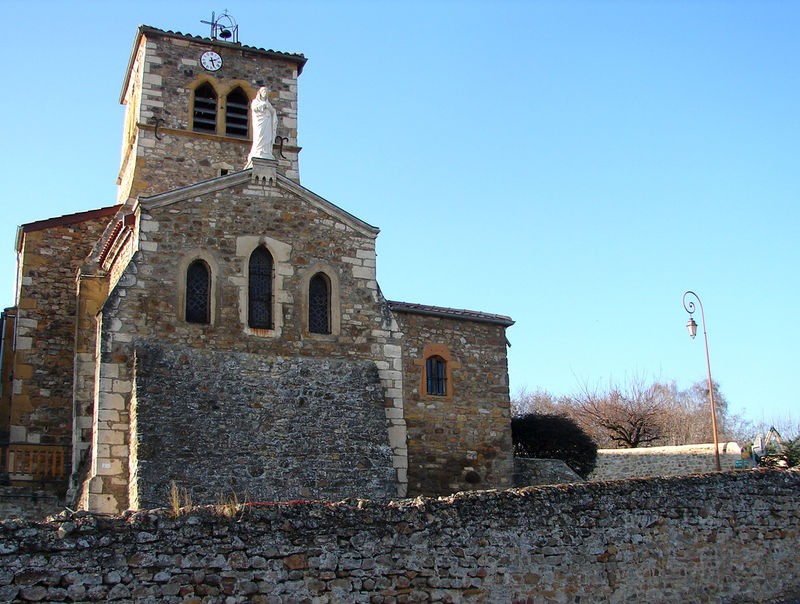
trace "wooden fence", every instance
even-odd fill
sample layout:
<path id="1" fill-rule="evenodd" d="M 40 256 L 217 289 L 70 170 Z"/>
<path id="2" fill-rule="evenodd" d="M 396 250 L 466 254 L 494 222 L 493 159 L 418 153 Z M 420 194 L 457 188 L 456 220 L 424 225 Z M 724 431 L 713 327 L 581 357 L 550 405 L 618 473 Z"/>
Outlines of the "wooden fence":
<path id="1" fill-rule="evenodd" d="M 37 481 L 57 481 L 65 478 L 67 473 L 67 462 L 68 448 L 63 446 L 43 445 L 13 444 L 2 449 L 2 460 L 10 480 Z"/>

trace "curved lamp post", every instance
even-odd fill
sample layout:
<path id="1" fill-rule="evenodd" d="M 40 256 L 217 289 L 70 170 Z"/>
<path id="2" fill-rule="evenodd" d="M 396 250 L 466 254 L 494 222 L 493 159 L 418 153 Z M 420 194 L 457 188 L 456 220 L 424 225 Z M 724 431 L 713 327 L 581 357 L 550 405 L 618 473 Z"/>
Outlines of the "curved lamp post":
<path id="1" fill-rule="evenodd" d="M 697 294 L 692 291 L 686 291 L 683 296 L 683 305 L 685 309 L 689 314 L 689 319 L 686 326 L 690 336 L 694 339 L 697 333 L 697 324 L 692 316 L 695 311 L 695 304 L 691 299 L 687 301 L 687 296 L 691 296 L 696 300 L 700 307 L 706 355 L 708 376 L 708 385 L 711 409 L 715 459 L 717 471 L 721 471 L 716 421 L 716 415 L 709 356 L 704 311 L 702 303 Z"/>

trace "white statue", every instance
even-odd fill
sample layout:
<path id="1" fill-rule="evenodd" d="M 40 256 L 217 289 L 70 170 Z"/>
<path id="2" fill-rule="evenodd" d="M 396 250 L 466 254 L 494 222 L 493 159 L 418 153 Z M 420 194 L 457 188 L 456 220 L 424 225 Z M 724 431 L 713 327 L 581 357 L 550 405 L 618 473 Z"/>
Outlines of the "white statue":
<path id="1" fill-rule="evenodd" d="M 268 91 L 266 87 L 261 87 L 251 103 L 251 114 L 253 138 L 252 146 L 248 156 L 248 165 L 250 165 L 253 157 L 274 159 L 272 152 L 277 130 L 277 114 L 275 109 L 271 104 L 268 98 Z"/>

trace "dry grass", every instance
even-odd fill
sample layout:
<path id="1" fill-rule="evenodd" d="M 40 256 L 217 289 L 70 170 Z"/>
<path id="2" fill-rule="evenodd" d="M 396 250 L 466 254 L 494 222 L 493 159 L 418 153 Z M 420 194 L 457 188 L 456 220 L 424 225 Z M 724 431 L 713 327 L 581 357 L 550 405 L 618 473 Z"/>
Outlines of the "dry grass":
<path id="1" fill-rule="evenodd" d="M 188 513 L 192 508 L 191 496 L 186 488 L 178 487 L 174 480 L 170 482 L 170 489 L 169 498 L 170 506 L 174 516 L 177 517 L 185 513 Z"/>
<path id="2" fill-rule="evenodd" d="M 233 492 L 228 496 L 220 494 L 218 498 L 218 503 L 214 507 L 216 513 L 227 518 L 237 518 L 241 519 L 247 509 L 248 503 L 246 500 L 244 502 L 240 502 L 238 496 L 235 492 Z"/>

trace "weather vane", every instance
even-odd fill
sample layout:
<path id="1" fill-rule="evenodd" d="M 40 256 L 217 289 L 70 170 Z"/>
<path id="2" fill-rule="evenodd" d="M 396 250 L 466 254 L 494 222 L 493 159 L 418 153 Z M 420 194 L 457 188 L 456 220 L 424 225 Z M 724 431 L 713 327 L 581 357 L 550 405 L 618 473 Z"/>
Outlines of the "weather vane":
<path id="1" fill-rule="evenodd" d="M 226 8 L 218 18 L 212 10 L 212 16 L 210 21 L 201 20 L 201 23 L 210 25 L 211 29 L 210 38 L 215 39 L 221 38 L 224 41 L 231 41 L 238 44 L 238 25 Z"/>

